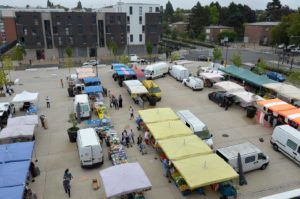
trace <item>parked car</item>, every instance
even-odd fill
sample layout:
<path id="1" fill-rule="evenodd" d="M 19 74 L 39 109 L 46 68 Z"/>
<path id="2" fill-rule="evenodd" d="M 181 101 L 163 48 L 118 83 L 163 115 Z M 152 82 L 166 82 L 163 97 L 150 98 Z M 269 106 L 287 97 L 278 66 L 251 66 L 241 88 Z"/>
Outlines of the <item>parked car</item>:
<path id="1" fill-rule="evenodd" d="M 279 44 L 277 48 L 280 49 L 285 49 L 285 44 L 280 44 L 280 46 Z"/>
<path id="2" fill-rule="evenodd" d="M 203 55 L 199 55 L 197 59 L 197 61 L 209 61 L 213 59 L 209 56 Z"/>
<path id="3" fill-rule="evenodd" d="M 203 80 L 200 80 L 202 79 L 195 77 L 191 76 L 185 79 L 183 79 L 182 83 L 186 86 L 187 86 L 193 89 L 194 90 L 202 90 L 204 86 Z"/>
<path id="4" fill-rule="evenodd" d="M 281 74 L 276 72 L 270 71 L 266 73 L 267 77 L 270 79 L 280 82 L 283 82 L 287 79 Z"/>
<path id="5" fill-rule="evenodd" d="M 145 61 L 145 60 L 140 58 L 140 57 L 135 54 L 130 54 L 129 57 L 129 61 L 131 62 L 140 63 L 144 63 Z"/>
<path id="6" fill-rule="evenodd" d="M 300 46 L 297 47 L 292 49 L 291 52 L 294 53 L 300 53 Z"/>
<path id="7" fill-rule="evenodd" d="M 296 48 L 296 45 L 292 44 L 293 45 L 288 45 L 286 49 L 287 52 L 289 52 L 293 49 Z"/>
<path id="8" fill-rule="evenodd" d="M 217 91 L 215 92 L 209 93 L 208 96 L 209 100 L 210 100 L 218 104 L 219 106 L 224 107 L 225 107 L 225 101 L 226 97 L 228 101 L 228 106 L 231 106 L 234 102 L 234 96 L 224 91 Z"/>
<path id="9" fill-rule="evenodd" d="M 96 60 L 90 60 L 88 61 L 83 63 L 83 66 L 92 65 L 92 66 L 97 65 L 100 63 Z"/>

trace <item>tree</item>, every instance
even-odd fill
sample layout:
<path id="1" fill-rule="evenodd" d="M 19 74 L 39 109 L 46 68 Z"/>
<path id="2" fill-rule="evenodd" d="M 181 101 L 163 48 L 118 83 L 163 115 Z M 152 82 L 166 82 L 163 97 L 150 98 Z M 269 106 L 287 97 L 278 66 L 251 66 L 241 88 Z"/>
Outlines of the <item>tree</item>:
<path id="1" fill-rule="evenodd" d="M 164 20 L 162 24 L 163 34 L 168 35 L 172 34 L 171 33 L 171 30 L 168 23 L 165 21 Z"/>
<path id="2" fill-rule="evenodd" d="M 231 59 L 231 60 L 235 66 L 239 67 L 242 66 L 242 62 L 240 54 L 240 52 L 233 54 L 232 58 Z"/>
<path id="3" fill-rule="evenodd" d="M 153 46 L 151 42 L 150 44 L 149 40 L 146 45 L 146 47 L 147 53 L 149 57 L 149 61 L 151 62 L 151 58 L 153 51 Z"/>
<path id="4" fill-rule="evenodd" d="M 67 56 L 67 59 L 66 66 L 69 70 L 69 74 L 70 73 L 70 69 L 72 66 L 72 53 L 73 55 L 72 48 L 69 46 L 65 48 L 65 52 Z"/>
<path id="5" fill-rule="evenodd" d="M 290 43 L 296 44 L 299 45 L 300 43 L 300 9 L 298 9 L 298 11 L 290 15 L 291 19 L 291 21 L 290 25 L 287 29 L 288 36 L 290 37 Z"/>
<path id="6" fill-rule="evenodd" d="M 121 55 L 123 56 L 120 56 L 119 61 L 120 63 L 127 64 L 129 63 L 129 57 L 125 55 Z"/>
<path id="7" fill-rule="evenodd" d="M 8 81 L 5 73 L 4 70 L 0 70 L 0 90 L 1 94 L 3 91 L 3 86 L 7 84 Z"/>
<path id="8" fill-rule="evenodd" d="M 288 45 L 289 41 L 288 29 L 290 26 L 291 20 L 291 16 L 292 15 L 283 17 L 281 22 L 276 26 L 275 26 L 272 28 L 271 39 L 272 44 L 280 44 L 285 43 L 283 44 Z"/>
<path id="9" fill-rule="evenodd" d="M 178 7 L 173 15 L 172 20 L 172 22 L 186 21 L 187 18 L 186 17 L 184 13 L 184 10 L 179 8 Z"/>
<path id="10" fill-rule="evenodd" d="M 168 1 L 166 5 L 166 7 L 164 15 L 167 22 L 171 22 L 172 21 L 173 13 L 174 15 L 174 10 L 172 5 L 170 1 Z"/>
<path id="11" fill-rule="evenodd" d="M 220 48 L 216 47 L 213 49 L 213 61 L 220 60 L 221 60 L 223 56 L 222 57 L 222 52 Z"/>
<path id="12" fill-rule="evenodd" d="M 209 13 L 210 17 L 209 15 L 210 23 L 211 25 L 215 25 L 219 24 L 219 13 L 218 9 L 216 5 L 213 5 L 209 7 Z"/>
<path id="13" fill-rule="evenodd" d="M 287 76 L 287 80 L 293 84 L 298 85 L 299 87 L 300 83 L 300 73 L 296 71 L 292 71 L 288 77 Z"/>
<path id="14" fill-rule="evenodd" d="M 19 61 L 19 65 L 20 64 L 26 54 L 26 52 L 24 46 L 23 46 L 19 44 L 17 44 L 15 48 L 15 56 L 18 61 Z"/>
<path id="15" fill-rule="evenodd" d="M 192 8 L 191 13 L 189 19 L 188 31 L 191 32 L 195 33 L 195 36 L 199 35 L 200 33 L 204 31 L 204 27 L 209 25 L 209 8 L 207 7 L 202 7 L 200 3 L 198 1 L 197 4 Z"/>
<path id="16" fill-rule="evenodd" d="M 229 30 L 225 30 L 221 32 L 218 34 L 218 40 L 220 41 L 226 37 L 227 37 L 229 42 L 234 42 L 237 36 L 237 34 L 233 31 Z"/>
<path id="17" fill-rule="evenodd" d="M 177 31 L 175 30 L 173 30 L 171 34 L 171 39 L 176 40 L 177 38 Z"/>
<path id="18" fill-rule="evenodd" d="M 265 74 L 266 70 L 267 70 L 267 66 L 263 58 L 259 58 L 258 64 L 257 62 L 255 69 L 254 67 L 253 72 L 260 75 Z"/>
<path id="19" fill-rule="evenodd" d="M 81 1 L 78 1 L 76 9 L 82 9 L 82 6 Z"/>
<path id="20" fill-rule="evenodd" d="M 178 52 L 173 52 L 171 55 L 171 60 L 172 62 L 178 60 L 179 60 L 180 56 Z"/>
<path id="21" fill-rule="evenodd" d="M 11 69 L 12 71 L 13 65 L 11 57 L 6 55 L 5 57 L 4 55 L 3 62 L 3 69 L 4 71 L 7 70 L 9 75 L 9 81 L 11 81 L 11 77 L 10 73 Z"/>
<path id="22" fill-rule="evenodd" d="M 109 41 L 107 45 L 108 48 L 114 57 L 116 61 L 116 59 L 117 51 L 118 47 L 117 43 L 113 41 Z"/>
<path id="23" fill-rule="evenodd" d="M 293 12 L 288 6 L 282 6 L 280 0 L 272 0 L 272 1 L 268 3 L 266 9 L 265 20 L 270 21 L 281 21 L 279 20 L 283 17 L 281 16 L 285 16 Z"/>

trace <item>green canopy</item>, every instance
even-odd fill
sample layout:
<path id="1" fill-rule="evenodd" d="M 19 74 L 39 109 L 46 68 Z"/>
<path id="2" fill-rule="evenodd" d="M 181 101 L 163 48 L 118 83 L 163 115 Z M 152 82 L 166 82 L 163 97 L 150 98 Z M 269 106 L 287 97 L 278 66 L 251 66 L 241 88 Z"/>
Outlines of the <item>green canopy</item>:
<path id="1" fill-rule="evenodd" d="M 247 69 L 241 68 L 231 65 L 224 68 L 219 68 L 221 71 L 231 76 L 244 80 L 244 81 L 263 88 L 264 84 L 273 83 L 277 83 L 277 82 L 268 78 L 267 76 L 263 75 L 258 75 L 254 73 Z"/>

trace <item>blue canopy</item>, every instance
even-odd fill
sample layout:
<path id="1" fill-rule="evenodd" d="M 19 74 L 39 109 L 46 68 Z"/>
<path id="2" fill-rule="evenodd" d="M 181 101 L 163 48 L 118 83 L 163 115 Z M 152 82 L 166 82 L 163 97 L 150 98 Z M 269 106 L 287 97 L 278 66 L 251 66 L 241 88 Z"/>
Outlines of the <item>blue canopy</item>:
<path id="1" fill-rule="evenodd" d="M 83 79 L 84 84 L 99 83 L 100 85 L 100 79 L 97 77 L 88 77 Z"/>
<path id="2" fill-rule="evenodd" d="M 21 199 L 23 198 L 24 186 L 25 185 L 21 185 L 17 186 L 11 187 L 0 188 L 0 194 L 1 198 L 10 199 Z"/>
<path id="3" fill-rule="evenodd" d="M 103 89 L 102 86 L 86 86 L 88 87 L 84 87 L 84 92 L 87 94 L 99 93 L 103 93 Z"/>
<path id="4" fill-rule="evenodd" d="M 34 144 L 34 142 L 19 142 L 21 143 L 6 144 L 0 145 L 0 164 L 3 163 L 15 162 L 31 160 Z"/>
<path id="5" fill-rule="evenodd" d="M 116 70 L 117 70 L 121 68 L 130 68 L 126 65 L 121 63 L 113 63 L 112 66 L 113 69 Z"/>
<path id="6" fill-rule="evenodd" d="M 8 163 L 0 164 L 0 188 L 7 187 L 17 186 L 21 185 L 25 185 L 27 177 L 30 164 L 31 161 L 27 160 L 29 161 L 16 162 L 12 162 Z"/>
<path id="7" fill-rule="evenodd" d="M 116 72 L 118 75 L 119 76 L 135 76 L 136 74 L 132 69 L 128 68 L 129 69 L 124 69 L 116 70 Z"/>

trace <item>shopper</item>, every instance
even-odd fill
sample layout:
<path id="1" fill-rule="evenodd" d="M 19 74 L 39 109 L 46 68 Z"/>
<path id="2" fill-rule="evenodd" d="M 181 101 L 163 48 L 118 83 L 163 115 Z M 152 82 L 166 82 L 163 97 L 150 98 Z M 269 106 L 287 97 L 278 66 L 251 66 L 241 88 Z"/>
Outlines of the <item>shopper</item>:
<path id="1" fill-rule="evenodd" d="M 129 148 L 129 146 L 132 147 L 132 145 L 130 143 L 130 137 L 128 133 L 127 135 L 127 130 L 125 134 L 125 139 L 127 148 Z"/>
<path id="2" fill-rule="evenodd" d="M 140 134 L 137 138 L 137 144 L 140 148 L 141 142 L 142 144 L 143 139 L 141 135 Z M 140 150 L 141 152 L 141 147 Z"/>
<path id="3" fill-rule="evenodd" d="M 147 131 L 146 130 L 144 136 L 145 142 L 148 146 L 149 144 L 149 132 Z"/>
<path id="4" fill-rule="evenodd" d="M 73 177 L 71 173 L 70 174 L 69 169 L 66 169 L 64 174 L 63 181 L 63 185 L 65 192 L 66 193 L 67 193 L 70 198 L 71 196 L 70 188 L 71 188 L 70 184 L 71 180 Z"/>
<path id="5" fill-rule="evenodd" d="M 134 110 L 131 105 L 129 109 L 130 115 L 130 120 L 134 119 Z"/>
<path id="6" fill-rule="evenodd" d="M 46 104 L 47 108 L 50 108 L 50 100 L 48 95 L 46 98 Z"/>
<path id="7" fill-rule="evenodd" d="M 64 89 L 63 79 L 60 79 L 62 89 L 63 87 Z"/>
<path id="8" fill-rule="evenodd" d="M 134 136 L 135 136 L 132 129 L 131 130 L 129 135 L 133 143 L 134 145 L 135 143 L 135 141 Z"/>
<path id="9" fill-rule="evenodd" d="M 36 178 L 35 171 L 35 164 L 31 161 L 29 169 L 32 180 L 32 182 L 36 181 L 34 179 L 35 176 Z"/>
<path id="10" fill-rule="evenodd" d="M 119 103 L 119 107 L 122 108 L 122 104 L 123 100 L 121 95 L 120 94 L 118 99 Z"/>

